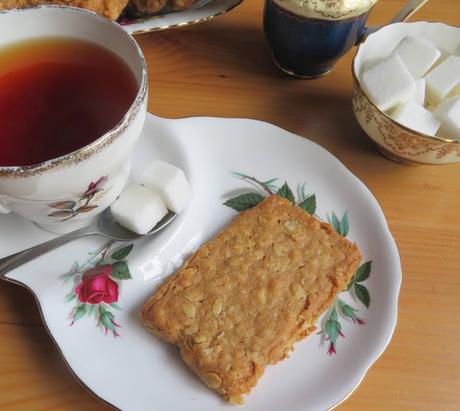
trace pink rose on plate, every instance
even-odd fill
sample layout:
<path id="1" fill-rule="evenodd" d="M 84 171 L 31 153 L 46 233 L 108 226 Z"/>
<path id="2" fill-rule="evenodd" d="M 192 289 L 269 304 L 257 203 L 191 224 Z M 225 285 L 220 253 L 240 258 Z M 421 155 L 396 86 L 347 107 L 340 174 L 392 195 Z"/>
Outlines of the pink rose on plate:
<path id="1" fill-rule="evenodd" d="M 112 271 L 112 266 L 108 264 L 107 265 L 97 266 L 88 270 L 83 274 L 81 283 L 76 287 L 75 292 L 82 303 L 97 304 L 103 302 L 108 304 L 113 303 L 118 301 L 118 284 L 109 277 Z"/>

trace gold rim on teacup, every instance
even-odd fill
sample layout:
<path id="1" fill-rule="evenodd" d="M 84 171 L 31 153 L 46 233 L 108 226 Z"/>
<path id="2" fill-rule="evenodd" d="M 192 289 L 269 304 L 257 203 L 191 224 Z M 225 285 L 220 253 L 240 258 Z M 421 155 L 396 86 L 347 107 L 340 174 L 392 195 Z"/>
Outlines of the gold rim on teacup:
<path id="1" fill-rule="evenodd" d="M 34 165 L 26 166 L 14 166 L 2 167 L 0 164 L 0 177 L 27 177 L 43 173 L 52 169 L 62 168 L 77 164 L 87 159 L 100 151 L 105 147 L 112 144 L 130 125 L 138 113 L 146 96 L 147 90 L 147 70 L 145 60 L 142 52 L 139 46 L 132 36 L 125 31 L 122 27 L 115 22 L 107 19 L 91 11 L 70 6 L 60 5 L 43 5 L 31 7 L 26 9 L 13 9 L 0 11 L 0 15 L 15 13 L 30 12 L 31 10 L 44 9 L 69 9 L 79 13 L 89 15 L 97 19 L 103 23 L 111 25 L 114 29 L 121 33 L 132 45 L 136 53 L 140 63 L 141 73 L 137 94 L 133 102 L 117 125 L 89 144 L 79 149 L 72 152 Z"/>

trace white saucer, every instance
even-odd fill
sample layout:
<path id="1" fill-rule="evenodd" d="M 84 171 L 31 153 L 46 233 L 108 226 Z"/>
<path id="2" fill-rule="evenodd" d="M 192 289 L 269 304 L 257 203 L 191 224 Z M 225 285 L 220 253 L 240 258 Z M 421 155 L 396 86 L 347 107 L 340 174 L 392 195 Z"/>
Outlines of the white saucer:
<path id="1" fill-rule="evenodd" d="M 358 310 L 355 315 L 367 323 L 361 326 L 345 318 L 338 307 L 337 320 L 330 310 L 318 325 L 320 331 L 327 320 L 338 321 L 345 336 L 335 335 L 334 355 L 324 334 L 311 336 L 298 344 L 289 359 L 267 369 L 253 393 L 246 397 L 245 411 L 296 410 L 326 410 L 343 401 L 360 383 L 367 370 L 381 354 L 391 338 L 396 322 L 401 270 L 399 255 L 380 206 L 369 190 L 332 155 L 316 144 L 269 124 L 253 120 L 209 118 L 205 117 L 169 120 L 149 115 L 134 156 L 133 180 L 151 160 L 160 158 L 178 165 L 186 171 L 194 190 L 194 197 L 188 209 L 166 230 L 157 237 L 137 242 L 132 250 L 115 244 L 105 253 L 103 265 L 111 264 L 112 275 L 110 284 L 105 280 L 104 296 L 107 302 L 117 300 L 115 304 L 86 304 L 85 308 L 78 308 L 75 289 L 82 281 L 81 273 L 70 275 L 67 282 L 61 276 L 74 270 L 84 271 L 100 260 L 106 240 L 95 238 L 81 239 L 11 272 L 7 279 L 29 288 L 36 296 L 47 328 L 70 368 L 88 389 L 107 402 L 123 410 L 183 410 L 212 411 L 229 409 L 222 399 L 202 384 L 182 363 L 176 349 L 159 340 L 142 327 L 138 319 L 139 308 L 162 279 L 182 263 L 185 257 L 229 222 L 237 213 L 222 203 L 246 191 L 258 191 L 250 182 L 231 173 L 238 172 L 263 181 L 279 178 L 271 183 L 280 187 L 286 180 L 295 192 L 305 183 L 305 193 L 315 193 L 317 204 L 316 214 L 323 219 L 331 218 L 333 213 L 341 218 L 347 211 L 349 226 L 349 238 L 358 243 L 366 261 L 373 260 L 369 278 L 363 273 L 357 291 L 366 302 L 363 286 L 369 291 L 371 300 L 368 310 L 352 291 L 340 294 L 341 301 Z M 0 256 L 4 256 L 50 238 L 51 234 L 13 216 L 0 216 Z M 92 293 L 98 285 L 87 281 L 77 289 L 94 303 L 98 296 Z M 347 225 L 343 218 L 341 228 L 346 231 Z M 100 249 L 99 255 L 88 254 Z"/>

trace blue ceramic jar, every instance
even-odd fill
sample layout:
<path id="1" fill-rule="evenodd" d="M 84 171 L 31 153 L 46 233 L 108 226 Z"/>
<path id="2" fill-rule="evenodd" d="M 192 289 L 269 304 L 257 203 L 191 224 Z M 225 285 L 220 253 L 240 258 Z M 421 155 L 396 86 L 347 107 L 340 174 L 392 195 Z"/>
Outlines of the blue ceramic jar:
<path id="1" fill-rule="evenodd" d="M 310 17 L 298 14 L 281 7 L 273 0 L 265 0 L 263 23 L 266 37 L 271 47 L 274 62 L 282 70 L 288 74 L 304 78 L 317 78 L 330 72 L 338 59 L 357 43 L 364 32 L 366 21 L 370 11 L 370 7 L 360 14 L 349 17 L 340 16 L 340 18 L 326 18 Z"/>

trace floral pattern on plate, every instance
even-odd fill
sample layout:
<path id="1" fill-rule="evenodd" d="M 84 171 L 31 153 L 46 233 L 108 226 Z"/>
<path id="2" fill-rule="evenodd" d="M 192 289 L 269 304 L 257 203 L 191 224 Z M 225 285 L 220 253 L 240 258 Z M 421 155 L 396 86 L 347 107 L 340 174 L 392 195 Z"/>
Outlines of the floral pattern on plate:
<path id="1" fill-rule="evenodd" d="M 89 257 L 83 264 L 75 261 L 69 272 L 62 274 L 59 278 L 66 284 L 72 281 L 72 288 L 70 292 L 65 298 L 65 302 L 76 302 L 70 314 L 70 327 L 85 316 L 95 317 L 97 326 L 107 334 L 110 330 L 114 337 L 120 337 L 118 329 L 122 326 L 116 322 L 113 310 L 122 310 L 118 304 L 121 282 L 132 278 L 126 258 L 133 249 L 133 244 L 123 245 L 113 249 L 114 241 L 109 241 L 96 251 L 88 253 Z"/>

